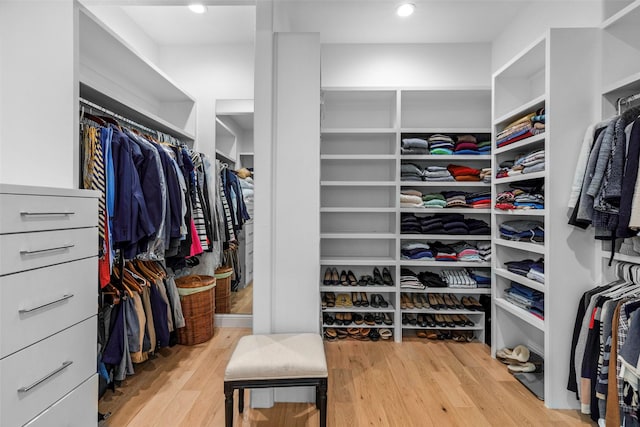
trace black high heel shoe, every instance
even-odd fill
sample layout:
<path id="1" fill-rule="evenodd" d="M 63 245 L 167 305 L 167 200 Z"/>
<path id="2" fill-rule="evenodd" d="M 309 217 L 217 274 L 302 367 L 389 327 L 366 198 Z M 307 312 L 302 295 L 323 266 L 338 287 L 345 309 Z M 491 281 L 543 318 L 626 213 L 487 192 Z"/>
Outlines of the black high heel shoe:
<path id="1" fill-rule="evenodd" d="M 394 282 L 389 270 L 387 269 L 389 268 L 384 267 L 382 273 L 382 275 L 383 283 L 388 286 L 394 286 Z"/>
<path id="2" fill-rule="evenodd" d="M 379 269 L 376 267 L 374 267 L 373 274 L 373 280 L 375 284 L 376 285 L 380 285 L 380 286 L 384 285 L 384 280 L 381 274 Z"/>
<path id="3" fill-rule="evenodd" d="M 327 286 L 331 286 L 333 284 L 332 277 L 332 268 L 327 268 L 325 271 L 323 281 L 323 285 Z"/>

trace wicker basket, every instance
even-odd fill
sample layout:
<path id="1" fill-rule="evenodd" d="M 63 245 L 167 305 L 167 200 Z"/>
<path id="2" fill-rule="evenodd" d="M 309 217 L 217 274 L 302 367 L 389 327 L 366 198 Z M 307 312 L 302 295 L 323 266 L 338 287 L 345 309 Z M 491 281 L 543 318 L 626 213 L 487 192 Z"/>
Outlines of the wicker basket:
<path id="1" fill-rule="evenodd" d="M 219 313 L 230 313 L 230 302 L 231 282 L 231 278 L 233 274 L 233 268 L 229 267 L 221 267 L 215 270 L 216 286 L 215 294 L 217 311 Z"/>
<path id="2" fill-rule="evenodd" d="M 214 335 L 215 291 L 215 287 L 199 291 L 198 288 L 206 287 L 215 283 L 216 279 L 212 276 L 194 275 L 177 278 L 175 283 L 179 289 L 192 289 L 194 293 L 180 296 L 183 315 L 185 319 L 185 327 L 177 329 L 178 342 L 183 345 L 195 345 L 209 340 Z"/>

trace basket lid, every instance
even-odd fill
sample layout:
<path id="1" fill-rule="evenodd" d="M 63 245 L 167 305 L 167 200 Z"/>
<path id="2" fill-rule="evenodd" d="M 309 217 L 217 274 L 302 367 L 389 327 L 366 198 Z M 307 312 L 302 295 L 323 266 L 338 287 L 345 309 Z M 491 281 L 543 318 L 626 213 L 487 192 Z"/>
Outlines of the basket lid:
<path id="1" fill-rule="evenodd" d="M 178 288 L 196 288 L 205 286 L 214 283 L 216 279 L 212 276 L 202 275 L 189 275 L 174 279 Z"/>
<path id="2" fill-rule="evenodd" d="M 220 279 L 222 279 L 230 277 L 233 273 L 233 268 L 229 267 L 222 267 L 215 270 L 215 278 Z"/>

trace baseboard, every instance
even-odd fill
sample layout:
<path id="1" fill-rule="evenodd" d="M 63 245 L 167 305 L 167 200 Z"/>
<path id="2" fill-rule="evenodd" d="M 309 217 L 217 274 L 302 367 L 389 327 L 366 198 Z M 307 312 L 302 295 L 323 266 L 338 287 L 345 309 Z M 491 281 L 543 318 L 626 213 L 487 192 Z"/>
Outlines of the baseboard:
<path id="1" fill-rule="evenodd" d="M 252 328 L 253 324 L 253 320 L 252 315 L 248 314 L 216 314 L 214 319 L 214 323 L 216 327 L 223 327 L 246 328 Z"/>

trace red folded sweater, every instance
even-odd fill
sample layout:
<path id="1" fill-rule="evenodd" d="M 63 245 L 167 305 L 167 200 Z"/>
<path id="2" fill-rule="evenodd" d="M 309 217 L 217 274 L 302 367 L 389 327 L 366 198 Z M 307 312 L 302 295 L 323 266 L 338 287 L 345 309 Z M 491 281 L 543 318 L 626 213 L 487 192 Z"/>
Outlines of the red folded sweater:
<path id="1" fill-rule="evenodd" d="M 479 176 L 480 174 L 480 170 L 466 166 L 463 166 L 451 164 L 447 166 L 448 171 L 455 177 L 460 176 L 470 176 L 474 175 Z"/>

